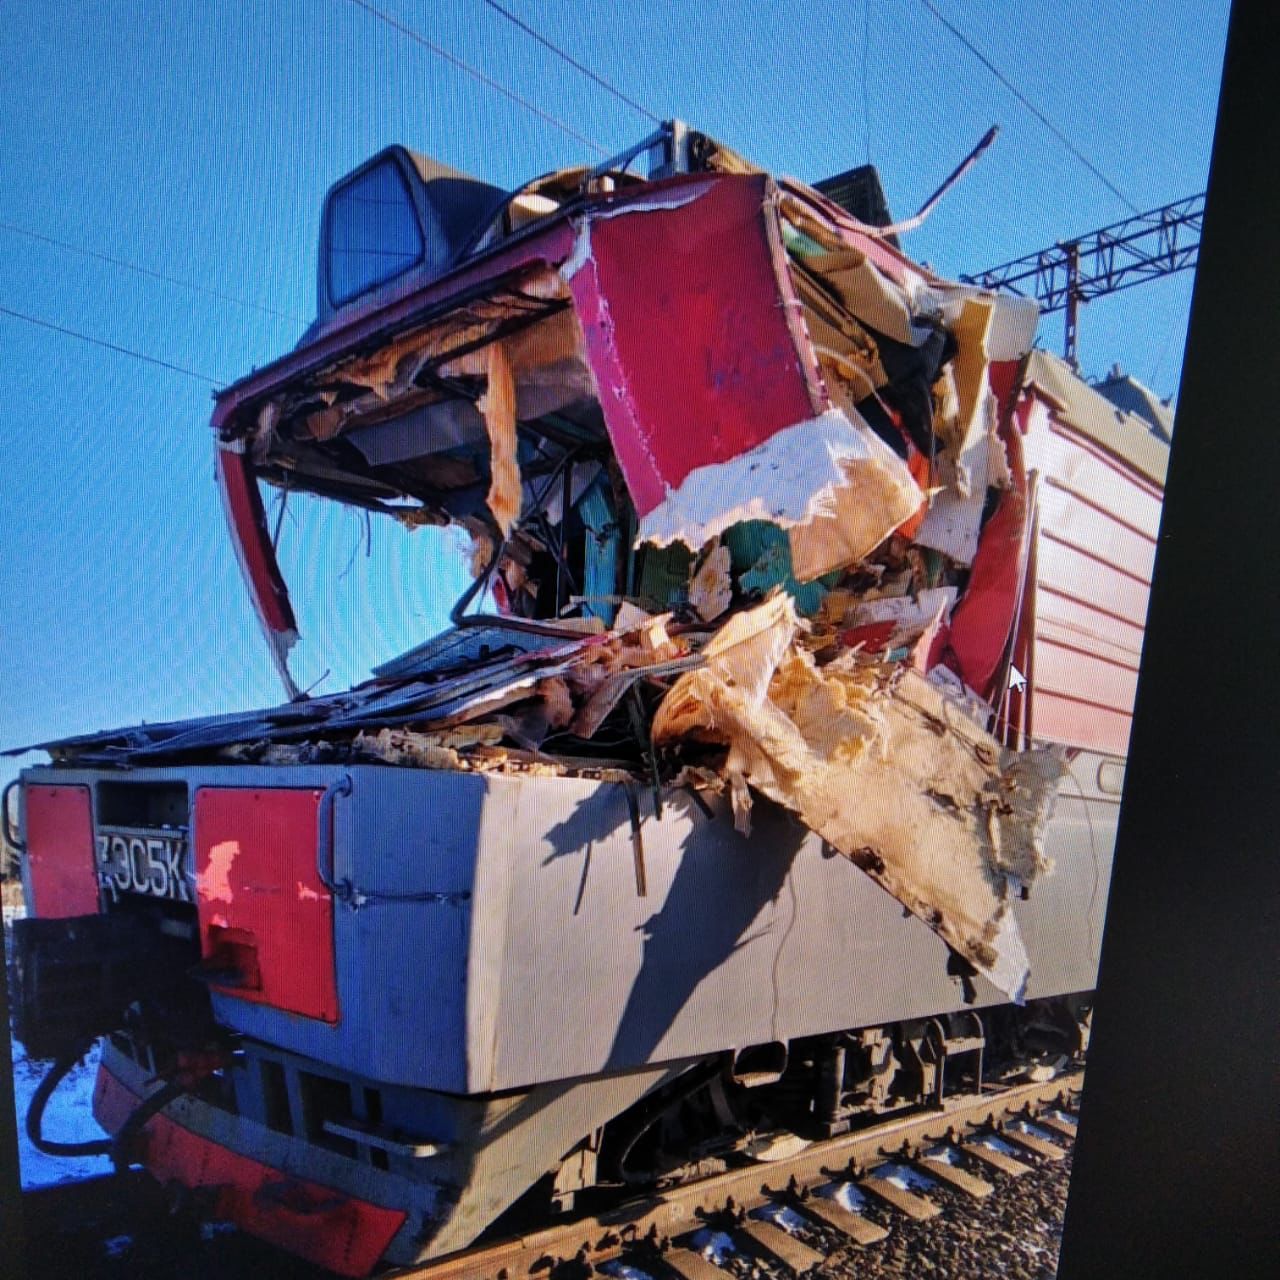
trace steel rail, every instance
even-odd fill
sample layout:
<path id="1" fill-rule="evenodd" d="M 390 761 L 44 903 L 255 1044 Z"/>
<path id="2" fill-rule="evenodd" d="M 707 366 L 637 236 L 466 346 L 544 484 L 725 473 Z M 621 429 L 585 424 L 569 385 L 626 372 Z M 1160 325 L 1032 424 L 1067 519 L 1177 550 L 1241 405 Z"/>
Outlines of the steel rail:
<path id="1" fill-rule="evenodd" d="M 791 1190 L 849 1174 L 861 1177 L 876 1166 L 935 1143 L 962 1140 L 968 1132 L 994 1126 L 1029 1109 L 1059 1104 L 1083 1087 L 1083 1070 L 1047 1081 L 1014 1086 L 995 1093 L 946 1099 L 941 1107 L 896 1118 L 857 1132 L 816 1143 L 792 1158 L 738 1169 L 625 1203 L 595 1216 L 555 1225 L 528 1234 L 446 1255 L 427 1263 L 386 1273 L 385 1280 L 519 1280 L 523 1277 L 544 1278 L 566 1263 L 593 1264 L 607 1260 L 638 1244 L 664 1249 L 674 1238 L 697 1229 L 718 1212 L 749 1210 Z"/>

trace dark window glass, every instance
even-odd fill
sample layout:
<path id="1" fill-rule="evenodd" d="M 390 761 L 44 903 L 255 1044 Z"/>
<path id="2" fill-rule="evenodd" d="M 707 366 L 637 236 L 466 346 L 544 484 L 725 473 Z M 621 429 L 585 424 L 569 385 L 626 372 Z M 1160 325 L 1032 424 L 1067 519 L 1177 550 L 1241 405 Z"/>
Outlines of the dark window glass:
<path id="1" fill-rule="evenodd" d="M 424 245 L 415 210 L 403 177 L 394 161 L 388 160 L 363 173 L 334 194 L 329 208 L 329 283 L 331 302 L 336 306 L 405 271 L 421 259 Z"/>

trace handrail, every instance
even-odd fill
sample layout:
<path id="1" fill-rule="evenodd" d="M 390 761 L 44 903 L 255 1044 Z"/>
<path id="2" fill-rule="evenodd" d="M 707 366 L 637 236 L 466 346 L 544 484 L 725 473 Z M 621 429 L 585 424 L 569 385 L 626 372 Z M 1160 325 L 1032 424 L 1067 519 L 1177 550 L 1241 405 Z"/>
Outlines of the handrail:
<path id="1" fill-rule="evenodd" d="M 11 825 L 10 819 L 9 802 L 10 793 L 21 784 L 21 778 L 15 778 L 5 785 L 0 796 L 0 823 L 5 841 L 20 854 L 25 853 L 25 844 L 20 838 L 18 833 Z"/>
<path id="2" fill-rule="evenodd" d="M 317 874 L 322 884 L 335 898 L 344 899 L 350 895 L 351 887 L 347 882 L 337 883 L 334 878 L 334 813 L 337 797 L 350 795 L 354 786 L 350 774 L 344 774 L 328 784 L 321 796 L 317 810 L 317 855 L 316 860 Z"/>

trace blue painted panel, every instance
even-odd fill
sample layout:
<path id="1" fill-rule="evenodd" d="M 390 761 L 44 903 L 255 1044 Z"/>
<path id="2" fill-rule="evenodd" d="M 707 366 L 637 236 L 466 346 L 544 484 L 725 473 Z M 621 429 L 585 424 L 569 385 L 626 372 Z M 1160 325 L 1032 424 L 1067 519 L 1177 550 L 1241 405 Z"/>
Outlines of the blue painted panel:
<path id="1" fill-rule="evenodd" d="M 612 626 L 618 606 L 598 599 L 591 601 L 591 597 L 613 596 L 618 592 L 621 531 L 612 504 L 607 494 L 606 482 L 602 477 L 580 498 L 577 509 L 588 532 L 585 545 L 584 595 L 589 598 L 583 609 L 585 615 L 601 618 L 607 626 Z"/>

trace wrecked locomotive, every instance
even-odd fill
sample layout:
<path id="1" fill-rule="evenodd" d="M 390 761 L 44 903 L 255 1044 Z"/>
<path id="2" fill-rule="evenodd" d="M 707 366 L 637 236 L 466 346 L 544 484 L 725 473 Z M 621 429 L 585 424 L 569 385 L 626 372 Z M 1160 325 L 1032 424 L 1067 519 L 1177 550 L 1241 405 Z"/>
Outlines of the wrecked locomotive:
<path id="1" fill-rule="evenodd" d="M 1033 344 L 1036 304 L 944 281 L 900 253 L 893 230 L 798 181 L 776 180 L 704 136 L 673 123 L 605 166 L 554 173 L 510 194 L 393 147 L 332 188 L 322 217 L 318 318 L 294 352 L 219 394 L 213 419 L 220 486 L 240 565 L 290 699 L 277 708 L 63 739 L 21 777 L 25 891 L 32 911 L 15 938 L 17 1026 L 32 1052 L 58 1059 L 28 1121 L 37 1142 L 47 1093 L 94 1036 L 105 1038 L 93 1105 L 116 1153 L 261 1236 L 345 1275 L 445 1255 L 520 1212 L 681 1180 L 1026 1071 L 1054 1071 L 1084 1051 L 1167 447 Z M 459 524 L 472 535 L 474 582 L 439 634 L 340 695 L 300 695 L 286 662 L 297 629 L 259 488 L 262 482 L 358 506 L 411 528 Z"/>

